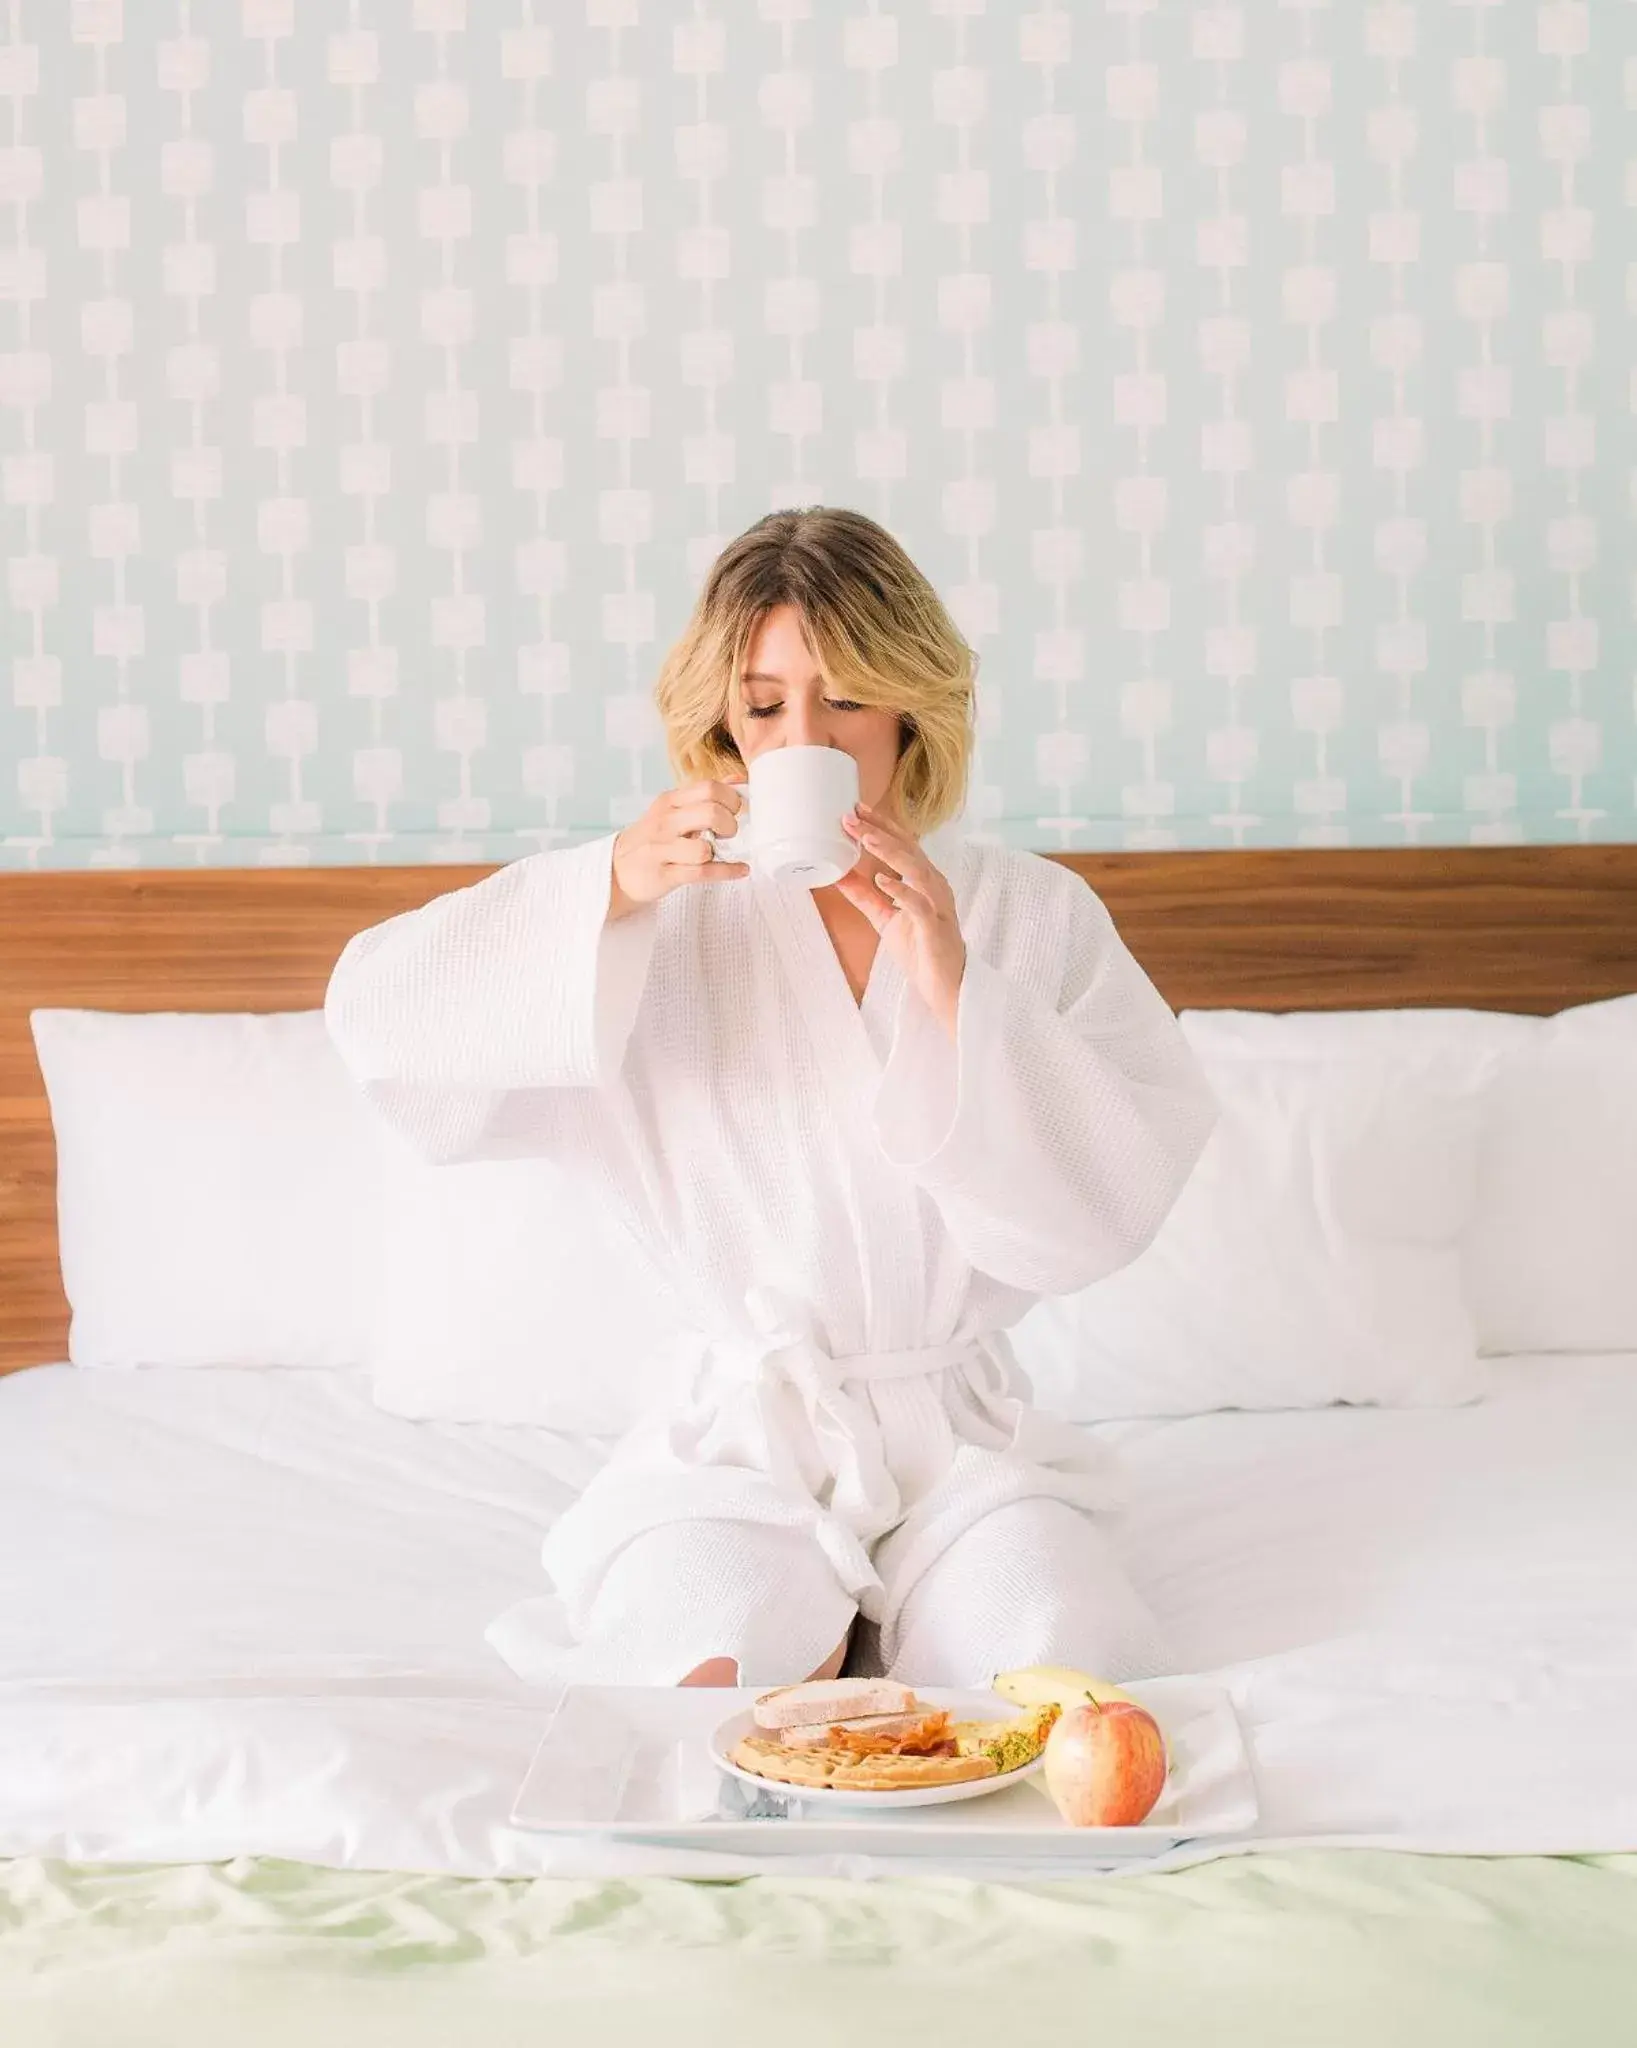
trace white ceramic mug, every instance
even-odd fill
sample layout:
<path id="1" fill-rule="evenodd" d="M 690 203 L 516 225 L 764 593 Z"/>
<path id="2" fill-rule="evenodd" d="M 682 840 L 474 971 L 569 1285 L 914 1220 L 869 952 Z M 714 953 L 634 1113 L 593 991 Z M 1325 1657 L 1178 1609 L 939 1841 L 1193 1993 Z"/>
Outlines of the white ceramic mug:
<path id="1" fill-rule="evenodd" d="M 857 765 L 850 753 L 817 745 L 777 748 L 754 757 L 748 767 L 748 788 L 740 791 L 743 802 L 735 835 L 715 840 L 718 859 L 748 862 L 759 875 L 816 889 L 832 884 L 856 864 L 859 850 L 840 823 L 859 801 Z"/>

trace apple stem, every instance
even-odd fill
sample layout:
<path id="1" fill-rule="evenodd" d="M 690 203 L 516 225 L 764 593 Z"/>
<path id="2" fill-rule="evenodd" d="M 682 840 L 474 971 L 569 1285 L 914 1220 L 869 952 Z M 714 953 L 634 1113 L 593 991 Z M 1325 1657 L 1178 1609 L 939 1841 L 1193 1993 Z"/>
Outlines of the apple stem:
<path id="1" fill-rule="evenodd" d="M 1088 1690 L 1086 1696 L 1088 1701 L 1100 1715 L 1103 1711 L 1100 1703 L 1097 1699 L 1094 1693 Z"/>

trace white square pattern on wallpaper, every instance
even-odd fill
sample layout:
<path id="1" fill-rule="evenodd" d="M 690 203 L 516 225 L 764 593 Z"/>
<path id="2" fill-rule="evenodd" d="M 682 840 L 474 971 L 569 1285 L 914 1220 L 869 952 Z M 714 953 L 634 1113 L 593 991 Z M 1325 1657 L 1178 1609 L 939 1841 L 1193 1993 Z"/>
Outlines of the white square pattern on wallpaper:
<path id="1" fill-rule="evenodd" d="M 770 507 L 848 503 L 890 526 L 932 579 L 980 656 L 981 741 L 968 822 L 1038 849 L 1637 838 L 1637 232 L 1637 7 L 1628 0 L 1073 0 L 48 0 L 0 0 L 0 861 L 12 867 L 504 859 L 628 820 L 667 780 L 650 685 L 716 550 Z"/>

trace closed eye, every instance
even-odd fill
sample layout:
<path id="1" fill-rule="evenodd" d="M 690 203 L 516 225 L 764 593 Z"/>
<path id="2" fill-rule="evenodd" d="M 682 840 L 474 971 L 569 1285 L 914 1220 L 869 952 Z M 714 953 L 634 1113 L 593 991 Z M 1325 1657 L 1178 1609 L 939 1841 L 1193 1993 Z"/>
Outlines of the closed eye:
<path id="1" fill-rule="evenodd" d="M 755 720 L 771 718 L 784 710 L 783 700 L 767 704 L 744 704 L 746 718 Z M 837 700 L 825 699 L 825 708 L 842 713 L 850 713 L 864 709 L 862 704 L 854 700 Z"/>

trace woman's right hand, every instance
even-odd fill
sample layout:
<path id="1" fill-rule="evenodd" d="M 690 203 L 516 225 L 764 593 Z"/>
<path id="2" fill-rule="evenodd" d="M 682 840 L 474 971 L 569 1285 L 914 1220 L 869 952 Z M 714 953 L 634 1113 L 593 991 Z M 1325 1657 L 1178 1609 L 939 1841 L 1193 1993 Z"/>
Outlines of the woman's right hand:
<path id="1" fill-rule="evenodd" d="M 736 832 L 742 785 L 720 781 L 703 781 L 661 794 L 637 821 L 623 829 L 615 838 L 609 918 L 618 919 L 684 885 L 741 879 L 749 872 L 748 864 L 717 859 L 710 841 L 701 836 L 706 830 L 728 838 Z"/>

